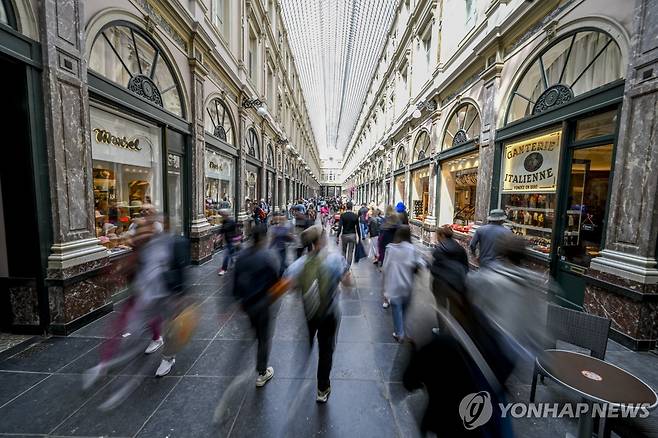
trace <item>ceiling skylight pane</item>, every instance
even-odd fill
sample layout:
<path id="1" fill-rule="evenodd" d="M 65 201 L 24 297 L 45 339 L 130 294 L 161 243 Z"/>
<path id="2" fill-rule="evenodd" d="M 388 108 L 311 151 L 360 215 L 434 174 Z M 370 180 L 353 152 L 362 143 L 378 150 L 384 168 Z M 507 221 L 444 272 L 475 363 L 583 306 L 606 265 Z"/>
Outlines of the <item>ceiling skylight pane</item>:
<path id="1" fill-rule="evenodd" d="M 281 0 L 282 9 L 289 40 L 299 73 L 302 88 L 321 157 L 341 157 L 356 125 L 395 11 L 397 0 Z"/>

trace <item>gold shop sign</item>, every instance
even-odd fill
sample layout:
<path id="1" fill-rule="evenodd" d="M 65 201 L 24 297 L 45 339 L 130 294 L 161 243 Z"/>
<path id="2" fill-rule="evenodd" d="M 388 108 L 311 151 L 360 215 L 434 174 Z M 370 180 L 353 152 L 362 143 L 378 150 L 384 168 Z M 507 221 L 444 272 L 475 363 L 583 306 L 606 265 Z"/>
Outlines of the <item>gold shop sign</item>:
<path id="1" fill-rule="evenodd" d="M 209 159 L 208 165 L 209 169 L 213 170 L 222 171 L 224 167 L 223 164 L 224 163 L 218 163 L 214 161 L 210 160 Z"/>
<path id="2" fill-rule="evenodd" d="M 561 131 L 556 131 L 523 141 L 506 144 L 504 150 L 503 162 L 502 189 L 503 193 L 518 192 L 543 192 L 547 193 L 556 191 L 561 139 Z"/>
<path id="3" fill-rule="evenodd" d="M 114 135 L 105 129 L 95 128 L 94 130 L 95 138 L 98 143 L 103 143 L 134 151 L 141 151 L 141 147 L 139 145 L 139 139 L 135 138 L 135 139 L 130 140 L 126 137 L 119 137 Z"/>

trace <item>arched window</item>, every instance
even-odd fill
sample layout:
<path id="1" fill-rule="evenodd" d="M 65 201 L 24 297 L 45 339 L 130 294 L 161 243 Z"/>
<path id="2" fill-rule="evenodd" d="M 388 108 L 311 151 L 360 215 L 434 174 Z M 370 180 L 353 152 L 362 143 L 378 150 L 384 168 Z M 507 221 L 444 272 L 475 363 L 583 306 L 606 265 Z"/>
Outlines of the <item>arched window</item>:
<path id="1" fill-rule="evenodd" d="M 179 116 L 183 116 L 181 92 L 170 63 L 155 41 L 144 31 L 131 23 L 121 21 L 107 24 L 96 37 L 92 46 L 89 63 L 89 68 L 118 84 L 124 86 L 137 95 Z"/>
<path id="2" fill-rule="evenodd" d="M 413 161 L 419 161 L 429 156 L 430 146 L 430 139 L 429 135 L 427 131 L 422 131 L 416 139 L 414 146 L 413 157 Z"/>
<path id="3" fill-rule="evenodd" d="M 209 117 L 206 119 L 205 126 L 206 131 L 229 144 L 234 145 L 234 130 L 231 115 L 226 105 L 220 100 L 220 99 L 216 98 L 211 100 L 207 106 L 206 110 Z"/>
<path id="4" fill-rule="evenodd" d="M 271 143 L 270 145 L 269 143 L 267 147 L 266 164 L 269 166 L 273 167 L 274 165 L 274 154 Z"/>
<path id="5" fill-rule="evenodd" d="M 574 97 L 624 77 L 625 69 L 622 63 L 621 51 L 616 42 L 606 33 L 595 30 L 582 30 L 564 36 L 542 51 L 530 65 L 516 85 L 512 94 L 507 112 L 506 124 L 530 115 L 535 115 L 568 102 Z"/>
<path id="6" fill-rule="evenodd" d="M 442 150 L 446 149 L 466 143 L 478 137 L 481 129 L 481 123 L 479 114 L 475 106 L 469 103 L 465 103 L 457 108 L 457 109 L 452 115 L 449 120 L 443 137 Z"/>
<path id="7" fill-rule="evenodd" d="M 395 160 L 396 165 L 396 169 L 400 169 L 404 167 L 406 164 L 406 152 L 404 147 L 400 147 L 396 155 L 396 162 Z"/>
<path id="8" fill-rule="evenodd" d="M 15 14 L 10 0 L 0 0 L 0 23 L 4 24 L 16 30 L 17 28 L 17 23 Z"/>
<path id="9" fill-rule="evenodd" d="M 285 174 L 289 174 L 290 168 L 290 166 L 288 158 L 286 158 L 285 161 L 284 168 L 284 172 Z"/>
<path id="10" fill-rule="evenodd" d="M 383 177 L 384 173 L 384 163 L 381 159 L 378 165 L 378 178 L 379 178 Z"/>
<path id="11" fill-rule="evenodd" d="M 255 158 L 260 159 L 259 151 L 259 147 L 258 136 L 256 132 L 253 128 L 250 128 L 247 133 L 247 153 Z"/>

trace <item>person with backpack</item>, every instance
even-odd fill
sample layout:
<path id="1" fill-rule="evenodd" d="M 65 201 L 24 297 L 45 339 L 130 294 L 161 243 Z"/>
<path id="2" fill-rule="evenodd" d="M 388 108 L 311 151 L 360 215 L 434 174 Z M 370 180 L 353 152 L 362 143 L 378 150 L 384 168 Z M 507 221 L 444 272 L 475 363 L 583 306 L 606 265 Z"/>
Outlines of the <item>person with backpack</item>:
<path id="1" fill-rule="evenodd" d="M 317 389 L 316 402 L 321 403 L 326 403 L 331 392 L 330 376 L 340 319 L 340 314 L 337 296 L 338 288 L 341 283 L 348 286 L 352 283 L 347 261 L 337 252 L 328 253 L 324 250 L 327 242 L 326 233 L 320 225 L 314 225 L 305 230 L 302 234 L 302 239 L 305 245 L 309 245 L 312 249 L 308 254 L 294 262 L 283 276 L 301 291 L 309 335 L 309 346 L 311 350 L 316 336 L 318 341 L 318 348 L 319 356 L 317 374 Z"/>
<path id="2" fill-rule="evenodd" d="M 274 254 L 266 248 L 267 232 L 265 224 L 258 224 L 252 231 L 251 237 L 252 245 L 242 251 L 241 255 L 236 262 L 233 283 L 233 294 L 240 302 L 242 308 L 249 318 L 256 335 L 258 341 L 256 370 L 258 374 L 256 380 L 256 387 L 263 387 L 274 375 L 274 369 L 268 363 L 271 346 L 271 329 L 272 325 L 270 307 L 272 303 L 270 291 L 280 278 L 279 271 L 279 264 Z"/>

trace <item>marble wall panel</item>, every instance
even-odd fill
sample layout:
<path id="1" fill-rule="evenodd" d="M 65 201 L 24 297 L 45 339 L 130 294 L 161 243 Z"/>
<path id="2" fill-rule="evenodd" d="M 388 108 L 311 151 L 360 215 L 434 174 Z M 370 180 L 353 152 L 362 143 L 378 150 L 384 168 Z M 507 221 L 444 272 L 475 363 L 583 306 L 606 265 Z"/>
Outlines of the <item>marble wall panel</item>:
<path id="1" fill-rule="evenodd" d="M 30 285 L 12 286 L 9 287 L 9 293 L 14 325 L 29 325 L 38 326 L 40 322 L 38 302 L 38 294 L 36 284 L 28 284 Z"/>

